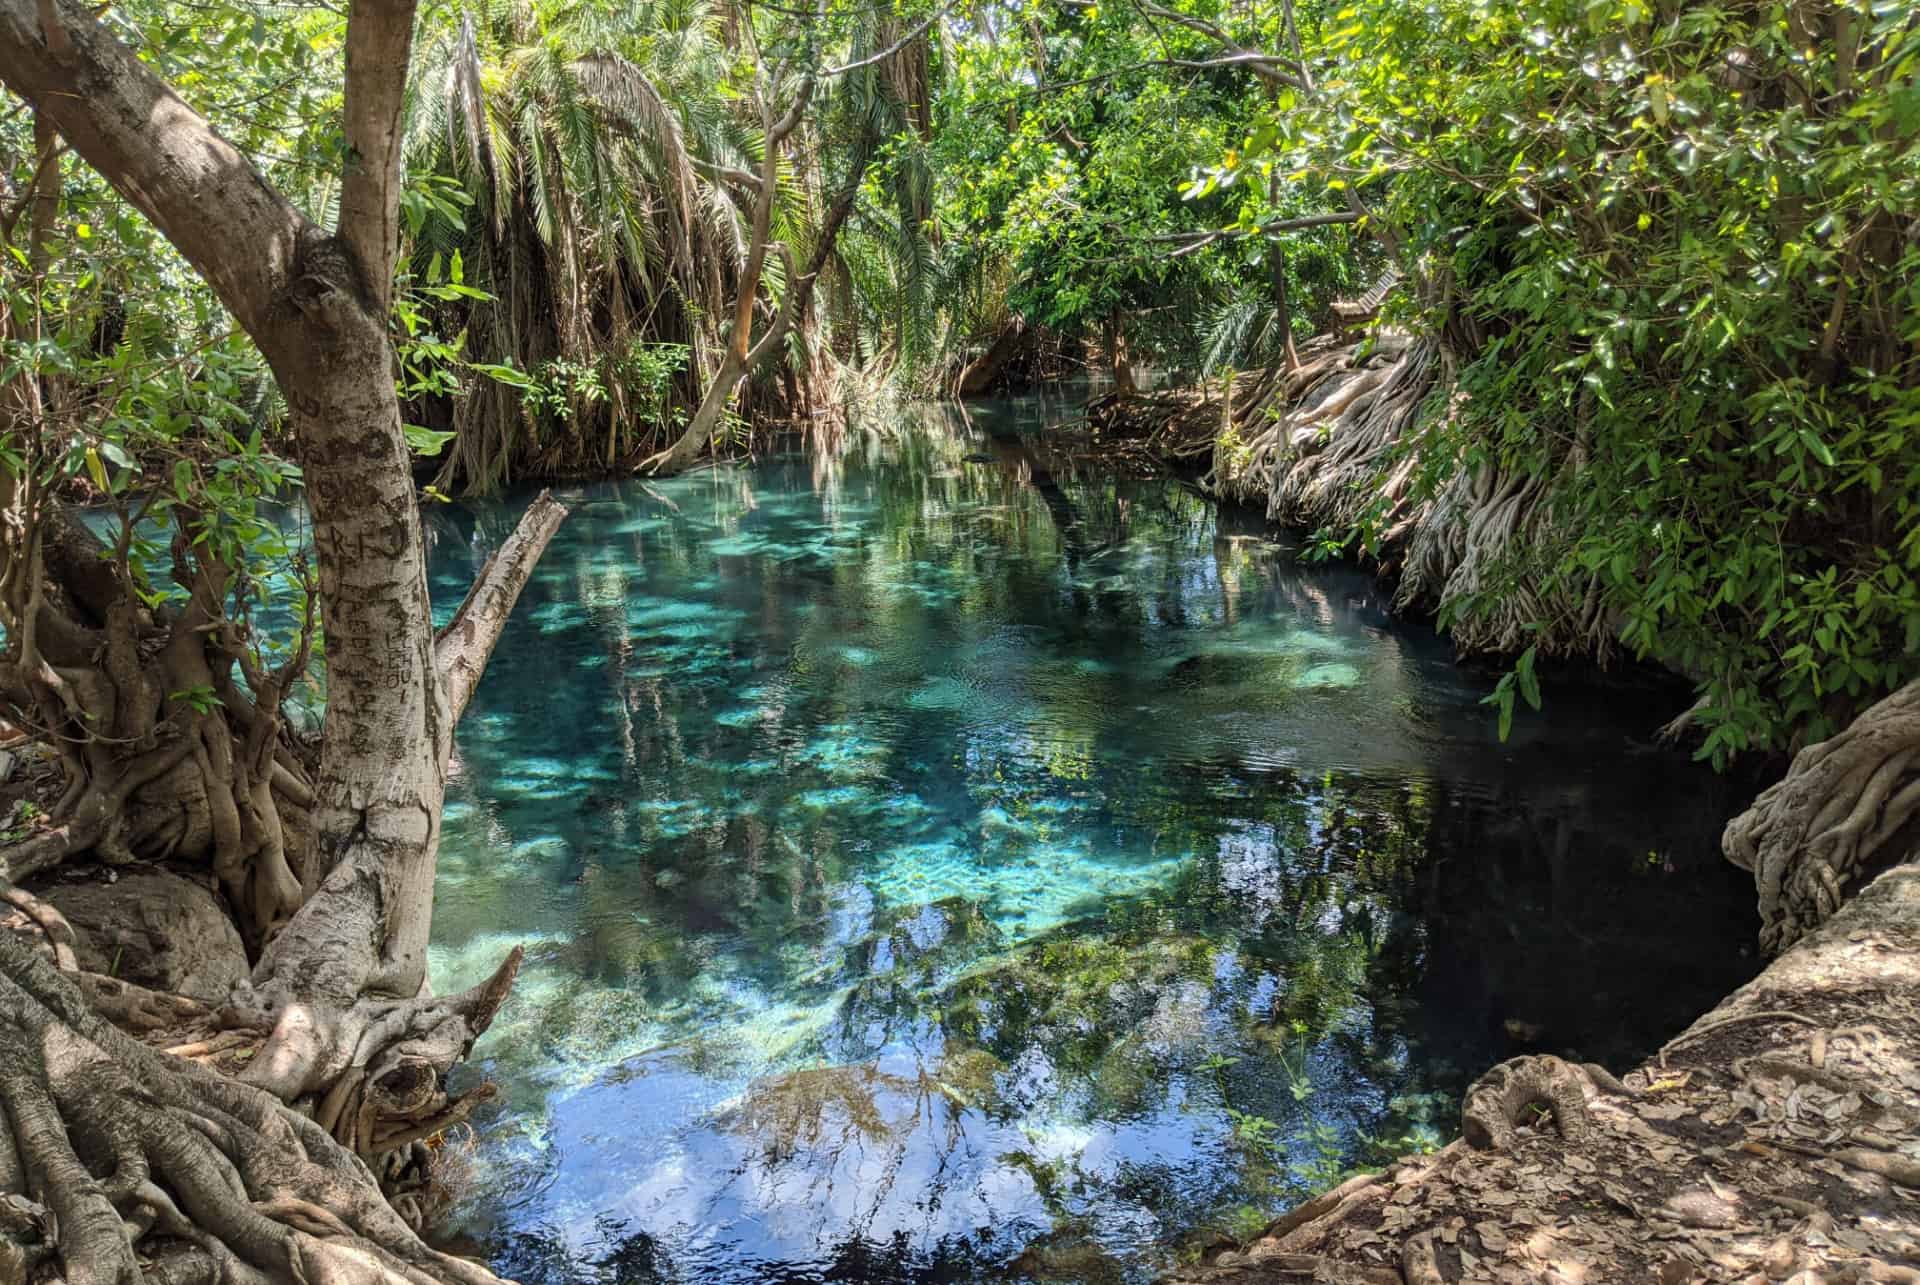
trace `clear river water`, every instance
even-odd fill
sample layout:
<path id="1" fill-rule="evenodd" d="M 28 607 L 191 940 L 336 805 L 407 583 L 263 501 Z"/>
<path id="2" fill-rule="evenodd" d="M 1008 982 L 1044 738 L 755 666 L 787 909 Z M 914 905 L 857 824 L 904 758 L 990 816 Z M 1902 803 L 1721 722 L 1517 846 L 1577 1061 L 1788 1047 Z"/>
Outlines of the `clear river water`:
<path id="1" fill-rule="evenodd" d="M 1656 1047 L 1753 971 L 1751 885 L 1717 855 L 1718 829 L 1737 801 L 1707 770 L 1651 742 L 1680 697 L 1648 679 L 1589 675 L 1550 681 L 1543 713 L 1522 711 L 1504 744 L 1483 699 L 1497 675 L 1461 666 L 1431 629 L 1393 619 L 1370 573 L 1308 562 L 1255 517 L 1217 508 L 1178 484 L 1050 474 L 1019 434 L 1039 422 L 1033 403 L 922 411 L 832 460 L 797 452 L 662 482 L 569 489 L 575 509 L 538 569 L 459 733 L 435 917 L 434 984 L 445 991 L 483 978 L 514 943 L 529 949 L 517 991 L 465 1074 L 498 1080 L 504 1097 L 455 1148 L 467 1171 L 456 1242 L 524 1282 L 1140 1281 L 1221 1232 L 1246 1231 L 1355 1164 L 1446 1139 L 1465 1083 L 1499 1058 L 1537 1048 L 1622 1065 Z M 434 597 L 448 611 L 527 499 L 434 511 Z"/>

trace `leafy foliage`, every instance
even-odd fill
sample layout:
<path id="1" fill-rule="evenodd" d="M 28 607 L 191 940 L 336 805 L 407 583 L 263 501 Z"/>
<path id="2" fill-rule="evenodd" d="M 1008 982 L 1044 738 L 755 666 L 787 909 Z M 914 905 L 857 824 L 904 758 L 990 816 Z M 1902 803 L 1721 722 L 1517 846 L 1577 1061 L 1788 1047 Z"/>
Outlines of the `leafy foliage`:
<path id="1" fill-rule="evenodd" d="M 1109 345 L 1128 341 L 1138 354 L 1162 364 L 1222 368 L 1260 364 L 1280 351 L 1273 285 L 1275 246 L 1262 238 L 1239 234 L 1208 243 L 1207 234 L 1229 229 L 1243 233 L 1275 215 L 1303 213 L 1310 192 L 1238 179 L 1248 172 L 1236 164 L 1200 185 L 1192 176 L 1238 154 L 1247 121 L 1269 108 L 1275 87 L 1223 53 L 1218 36 L 1152 13 L 1158 5 L 996 10 L 956 34 L 953 71 L 944 85 L 934 147 L 943 181 L 942 224 L 985 259 L 1005 262 L 1004 307 L 1032 322 Z M 1291 323 L 1303 338 L 1327 302 L 1356 279 L 1357 260 L 1345 231 L 1329 229 L 1299 237 L 1281 266 L 1295 301 Z M 1228 5 L 1183 5 L 1179 14 L 1203 28 L 1227 17 Z M 1274 34 L 1278 9 L 1256 26 Z"/>
<path id="2" fill-rule="evenodd" d="M 854 370 L 934 393 L 1016 317 L 1105 356 L 1209 373 L 1277 362 L 1390 258 L 1410 282 L 1390 320 L 1445 335 L 1458 366 L 1456 397 L 1403 446 L 1427 495 L 1476 469 L 1540 482 L 1551 519 L 1473 592 L 1445 604 L 1449 621 L 1495 610 L 1529 585 L 1541 602 L 1600 601 L 1616 641 L 1699 682 L 1703 752 L 1716 759 L 1827 735 L 1867 703 L 1920 674 L 1920 530 L 1915 520 L 1920 173 L 1920 40 L 1904 5 L 1747 0 L 1437 0 L 1430 4 L 1185 0 L 934 10 L 831 3 L 816 14 L 710 7 L 702 0 L 624 0 L 580 6 L 514 0 L 425 12 L 409 118 L 405 258 L 394 328 L 416 451 L 438 457 L 441 486 L 492 486 L 514 475 L 620 468 L 684 420 L 725 337 L 762 139 L 747 91 L 773 63 L 829 72 L 782 171 L 774 234 L 806 260 L 843 185 L 852 202 L 777 379 L 765 372 L 741 412 L 802 407 Z M 79 431 L 47 461 L 107 495 L 181 457 L 211 482 L 219 460 L 272 452 L 279 410 L 259 361 L 158 237 L 78 166 L 59 163 L 58 263 L 36 274 L 18 232 L 9 369 L 58 378 Z M 339 16 L 317 7 L 267 21 L 250 10 L 151 3 L 113 9 L 110 19 L 288 191 L 324 219 L 336 198 Z M 1557 618 L 1540 618 L 1525 656 L 1492 697 L 1502 718 L 1541 699 L 1534 661 L 1592 645 Z M 16 193 L 28 190 L 36 159 L 30 120 L 0 124 Z M 1379 512 L 1326 547 L 1384 536 Z M 772 260 L 763 316 L 792 285 Z"/>
<path id="3" fill-rule="evenodd" d="M 1203 187 L 1257 166 L 1280 166 L 1288 183 L 1355 195 L 1372 229 L 1425 285 L 1401 319 L 1446 333 L 1462 364 L 1452 409 L 1408 444 L 1430 495 L 1463 471 L 1486 469 L 1546 483 L 1550 536 L 1511 553 L 1500 575 L 1446 608 L 1446 620 L 1492 610 L 1522 582 L 1547 588 L 1542 600 L 1603 600 L 1621 643 L 1698 680 L 1702 753 L 1715 759 L 1827 736 L 1872 700 L 1920 675 L 1920 534 L 1915 524 L 1919 248 L 1911 214 L 1920 195 L 1920 93 L 1914 85 L 1920 41 L 1904 6 L 1536 1 L 1512 6 L 1457 0 L 1415 7 L 1365 1 L 1302 20 L 1313 92 L 1287 92 L 1251 121 L 1245 148 L 1210 168 Z M 1507 719 L 1517 694 L 1537 704 L 1531 650 L 1493 698 Z M 1581 647 L 1553 618 L 1533 622 L 1540 652 Z M 1356 534 L 1379 539 L 1377 519 Z"/>
<path id="4" fill-rule="evenodd" d="M 1453 50 L 1484 73 L 1425 79 L 1442 96 L 1424 103 L 1382 74 L 1392 59 L 1355 59 L 1377 79 L 1351 87 L 1375 112 L 1355 111 L 1347 163 L 1382 177 L 1398 167 L 1385 217 L 1401 220 L 1460 296 L 1454 307 L 1483 341 L 1463 374 L 1464 412 L 1419 443 L 1429 472 L 1488 460 L 1553 477 L 1559 546 L 1531 550 L 1521 573 L 1597 587 L 1615 607 L 1622 641 L 1702 682 L 1707 755 L 1827 736 L 1866 704 L 1920 674 L 1920 534 L 1911 493 L 1920 457 L 1910 430 L 1920 419 L 1918 268 L 1910 214 L 1920 201 L 1920 98 L 1912 74 L 1920 49 L 1907 16 L 1892 9 L 1714 4 L 1668 10 L 1541 4 L 1503 12 L 1472 5 L 1417 14 L 1396 7 L 1354 15 L 1367 28 L 1424 51 Z M 1402 129 L 1411 102 L 1447 129 Z"/>

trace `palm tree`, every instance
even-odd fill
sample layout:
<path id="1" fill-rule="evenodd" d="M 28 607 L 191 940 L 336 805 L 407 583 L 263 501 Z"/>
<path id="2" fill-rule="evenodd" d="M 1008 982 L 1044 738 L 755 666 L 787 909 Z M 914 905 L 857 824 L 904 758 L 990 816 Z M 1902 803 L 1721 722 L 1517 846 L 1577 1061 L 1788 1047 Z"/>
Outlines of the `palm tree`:
<path id="1" fill-rule="evenodd" d="M 783 379 L 751 391 L 740 410 L 802 412 L 831 397 L 848 368 L 921 362 L 931 346 L 940 279 L 927 155 L 939 26 L 857 6 L 760 31 L 712 0 L 639 0 L 567 8 L 546 0 L 475 0 L 475 7 L 445 11 L 419 41 L 407 151 L 410 172 L 455 187 L 466 204 L 465 217 L 421 217 L 408 263 L 435 333 L 462 337 L 462 359 L 485 378 L 466 378 L 454 394 L 419 398 L 414 415 L 456 435 L 437 479 L 443 488 L 488 489 L 517 476 L 603 471 L 634 463 L 676 436 L 691 412 L 696 453 L 726 421 L 735 383 L 754 374 L 730 344 L 740 316 L 781 333 L 757 355 L 783 357 Z M 803 103 L 790 130 L 769 132 L 782 113 L 757 111 L 767 93 Z M 756 200 L 767 172 L 775 176 L 759 256 L 754 255 Z M 833 282 L 827 309 L 811 308 L 812 286 L 823 277 Z M 793 69 L 782 90 L 768 75 L 775 60 Z M 863 319 L 879 344 L 856 342 Z M 791 292 L 790 329 L 777 321 Z M 463 280 L 448 281 L 456 253 Z"/>
<path id="2" fill-rule="evenodd" d="M 507 2 L 453 12 L 420 42 L 408 141 L 409 170 L 456 180 L 470 205 L 465 220 L 424 220 L 409 262 L 416 281 L 432 287 L 458 253 L 469 290 L 437 300 L 432 317 L 443 333 L 464 333 L 464 358 L 493 377 L 473 381 L 444 405 L 422 407 L 458 433 L 440 472 L 440 484 L 485 490 L 520 472 L 559 473 L 612 466 L 639 448 L 632 432 L 692 393 L 684 367 L 714 343 L 713 322 L 745 253 L 738 174 L 753 161 L 759 140 L 722 95 L 731 62 L 716 12 L 702 0 L 640 0 L 626 5 L 558 7 L 531 0 Z M 661 353 L 680 354 L 662 377 Z"/>

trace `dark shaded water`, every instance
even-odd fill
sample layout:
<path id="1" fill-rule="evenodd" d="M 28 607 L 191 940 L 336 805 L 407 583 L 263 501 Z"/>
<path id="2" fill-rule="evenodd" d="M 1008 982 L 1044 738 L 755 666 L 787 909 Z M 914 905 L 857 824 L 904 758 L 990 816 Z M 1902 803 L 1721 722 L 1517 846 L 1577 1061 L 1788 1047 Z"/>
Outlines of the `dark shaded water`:
<path id="1" fill-rule="evenodd" d="M 461 729 L 436 912 L 435 983 L 444 991 L 483 977 L 514 942 L 530 948 L 515 1000 L 475 1055 L 508 1098 L 478 1131 L 465 1229 L 504 1270 L 527 1281 L 1140 1280 L 1209 1229 L 1249 1227 L 1355 1163 L 1446 1136 L 1464 1083 L 1497 1058 L 1537 1046 L 1619 1065 L 1649 1050 L 1750 974 L 1751 888 L 1717 856 L 1717 830 L 1733 803 L 1705 770 L 1646 744 L 1674 696 L 1617 680 L 1558 684 L 1502 745 L 1480 699 L 1491 686 L 1427 630 L 1393 621 L 1369 575 L 1304 565 L 1258 528 L 1172 485 L 1049 478 L 1017 448 L 931 415 L 832 464 L 795 455 L 655 485 L 588 488 L 548 554 Z M 435 595 L 450 608 L 518 505 L 438 511 Z M 1016 427 L 1028 412 L 1004 406 L 980 422 Z"/>

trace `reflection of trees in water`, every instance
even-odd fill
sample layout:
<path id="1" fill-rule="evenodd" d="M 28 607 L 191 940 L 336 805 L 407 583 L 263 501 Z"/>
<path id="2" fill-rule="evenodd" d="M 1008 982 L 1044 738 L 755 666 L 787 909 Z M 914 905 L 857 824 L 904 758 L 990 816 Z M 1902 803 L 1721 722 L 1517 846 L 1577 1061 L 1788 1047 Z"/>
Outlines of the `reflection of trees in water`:
<path id="1" fill-rule="evenodd" d="M 815 1067 L 779 1073 L 752 1082 L 740 1103 L 717 1119 L 717 1126 L 739 1136 L 752 1150 L 750 1159 L 714 1199 L 740 1184 L 751 1188 L 760 1208 L 841 1207 L 848 1212 L 840 1221 L 851 1234 L 867 1235 L 901 1206 L 918 1206 L 934 1195 L 925 1222 L 938 1226 L 938 1195 L 945 1190 L 950 1169 L 976 1171 L 986 1159 L 967 1123 L 968 1100 L 945 1076 L 965 1079 L 966 1067 L 951 1068 L 937 1061 L 907 1074 L 884 1071 L 872 1065 Z"/>
<path id="2" fill-rule="evenodd" d="M 494 1268 L 524 1285 L 686 1285 L 701 1278 L 701 1263 L 683 1254 L 677 1262 L 656 1238 L 620 1219 L 599 1219 L 592 1241 L 576 1246 L 552 1228 L 536 1228 L 505 1235 L 487 1249 Z M 806 1265 L 760 1264 L 755 1285 L 807 1285 L 824 1280 L 843 1285 L 962 1285 L 1007 1279 L 1001 1254 L 985 1254 L 962 1236 L 929 1246 L 917 1244 L 905 1234 L 874 1240 L 854 1232 L 829 1238 Z M 726 1279 L 743 1280 L 754 1265 L 728 1262 Z"/>
<path id="3" fill-rule="evenodd" d="M 492 731 L 462 730 L 471 770 L 457 789 L 484 812 L 495 851 L 544 833 L 565 838 L 540 871 L 505 860 L 467 875 L 509 904 L 533 877 L 560 884 L 566 909 L 536 960 L 643 1008 L 681 1005 L 682 1022 L 713 1021 L 722 1002 L 841 1006 L 749 1091 L 730 1126 L 755 1147 L 741 1182 L 828 1179 L 860 1157 L 884 1177 L 863 1216 L 890 1200 L 912 1135 L 944 1172 L 965 1160 L 968 1119 L 1015 1125 L 1047 1101 L 1104 1129 L 1185 1102 L 1216 1124 L 1225 1105 L 1302 1127 L 1332 1118 L 1347 1141 L 1389 1126 L 1396 1094 L 1453 1088 L 1502 1051 L 1508 1014 L 1535 1024 L 1556 990 L 1616 988 L 1588 1014 L 1561 998 L 1551 1037 L 1575 1042 L 1603 1020 L 1648 1035 L 1664 1002 L 1696 1003 L 1680 986 L 1628 1013 L 1652 979 L 1618 968 L 1627 898 L 1668 899 L 1682 915 L 1699 889 L 1646 866 L 1644 850 L 1684 845 L 1692 820 L 1655 812 L 1660 767 L 1599 778 L 1567 755 L 1503 749 L 1457 730 L 1404 746 L 1408 767 L 1386 775 L 1253 769 L 1259 750 L 1240 733 L 1115 715 L 1149 696 L 1174 715 L 1223 712 L 1272 673 L 1266 641 L 1216 626 L 1288 632 L 1290 614 L 1347 643 L 1383 621 L 1370 580 L 1304 567 L 1219 525 L 1209 505 L 1178 488 L 1070 477 L 1016 451 L 969 464 L 977 438 L 910 435 L 867 442 L 861 469 L 793 459 L 752 475 L 720 469 L 652 496 L 622 489 L 592 501 L 556 543 L 527 607 L 554 609 L 533 653 L 483 699 Z M 1087 864 L 1182 863 L 1145 894 L 1090 896 L 1067 925 L 1031 938 L 977 929 L 1005 908 L 952 902 L 940 948 L 907 948 L 908 893 L 866 896 L 867 880 L 903 846 L 943 847 L 981 875 L 1066 835 Z M 530 1280 L 644 1281 L 671 1270 L 645 1235 L 610 1231 L 591 1252 L 523 1236 L 504 1265 Z M 1089 1185 L 1083 1203 L 1231 1200 L 1241 1179 L 1227 1154 L 1206 1178 L 1138 1165 Z M 1415 686 L 1416 653 L 1400 637 L 1366 641 L 1367 686 L 1334 714 L 1357 719 Z M 602 749 L 607 779 L 560 779 L 524 807 L 487 793 L 524 756 L 590 761 L 582 748 Z M 1319 1089 L 1304 1107 L 1287 1092 L 1286 1067 L 1304 1042 Z M 919 1071 L 883 1073 L 871 1062 L 904 1042 L 929 1051 Z M 1628 943 L 1654 970 L 1675 956 L 1672 930 Z M 889 1261 L 854 1230 L 834 1248 L 870 1265 Z M 662 604 L 701 609 L 671 629 L 641 623 Z M 945 704 L 909 707 L 928 680 L 951 680 Z M 1218 1078 L 1195 1072 L 1214 1053 L 1242 1059 Z M 485 545 L 454 521 L 441 544 Z M 977 1091 L 951 1092 L 964 1060 Z"/>
<path id="4" fill-rule="evenodd" d="M 634 1231 L 626 1220 L 604 1217 L 596 1220 L 594 1239 L 578 1246 L 555 1228 L 539 1227 L 515 1231 L 486 1248 L 494 1268 L 522 1285 L 675 1285 L 684 1279 L 659 1241 L 644 1231 Z"/>

